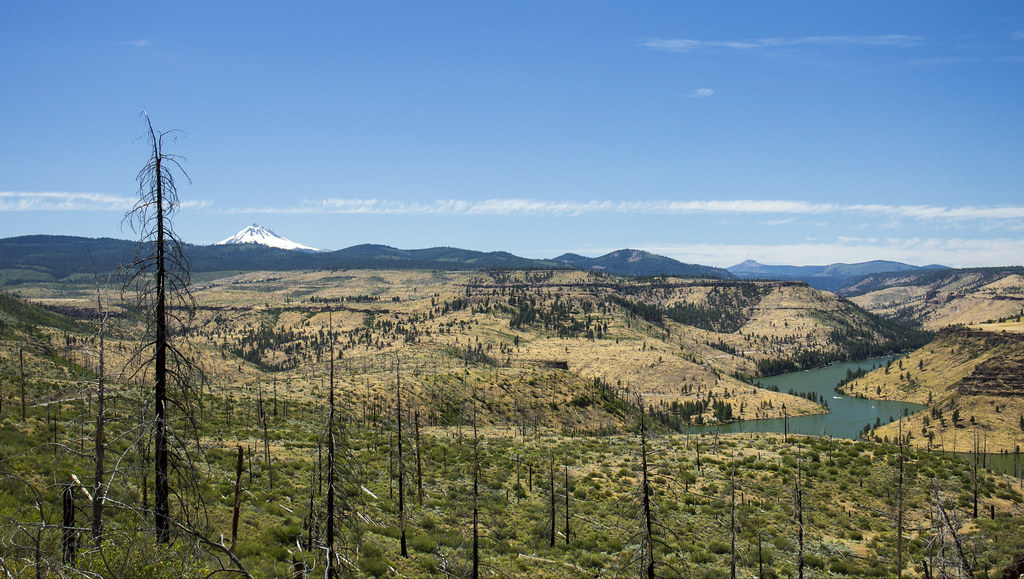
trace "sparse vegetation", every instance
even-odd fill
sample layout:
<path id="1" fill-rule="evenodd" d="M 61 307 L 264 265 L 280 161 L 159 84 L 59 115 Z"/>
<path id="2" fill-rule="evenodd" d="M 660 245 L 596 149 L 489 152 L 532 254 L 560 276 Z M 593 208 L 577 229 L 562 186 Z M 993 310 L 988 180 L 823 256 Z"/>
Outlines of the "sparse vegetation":
<path id="1" fill-rule="evenodd" d="M 798 467 L 804 520 L 803 563 L 806 573 L 895 575 L 898 450 L 896 445 L 775 435 L 673 435 L 683 425 L 765 416 L 821 409 L 797 393 L 770 392 L 731 377 L 756 372 L 756 360 L 818 346 L 832 332 L 824 321 L 846 314 L 848 306 L 799 284 L 759 282 L 758 300 L 801 300 L 815 315 L 751 306 L 745 322 L 734 332 L 714 332 L 674 321 L 645 319 L 610 296 L 651 304 L 696 303 L 719 282 L 620 279 L 575 272 L 348 272 L 339 283 L 332 272 L 208 276 L 200 283 L 194 342 L 211 381 L 202 394 L 199 441 L 204 453 L 194 481 L 209 515 L 205 537 L 230 536 L 238 446 L 244 448 L 238 540 L 230 551 L 252 576 L 287 576 L 299 569 L 323 573 L 328 486 L 336 488 L 335 560 L 339 575 L 470 575 L 473 565 L 473 496 L 477 496 L 479 567 L 507 575 L 561 576 L 578 573 L 636 577 L 652 553 L 657 576 L 725 576 L 734 562 L 738 575 L 795 575 L 801 560 L 792 497 Z M 5 565 L 14 573 L 75 568 L 110 575 L 114 565 L 191 578 L 236 565 L 224 550 L 190 540 L 156 546 L 149 511 L 130 508 L 151 502 L 144 451 L 129 434 L 147 402 L 140 384 L 120 378 L 108 385 L 107 454 L 111 472 L 103 551 L 81 544 L 75 562 L 62 562 L 59 497 L 74 473 L 89 489 L 89 461 L 79 450 L 92 434 L 90 385 L 97 372 L 88 287 L 33 288 L 33 302 L 7 296 L 0 363 L 4 402 L 18 399 L 18 350 L 26 351 L 28 421 L 5 405 L 0 416 L 0 509 Z M 935 524 L 936 496 L 962 538 L 974 568 L 995 573 L 1023 548 L 1019 480 L 979 470 L 979 517 L 973 520 L 973 472 L 956 458 L 905 448 L 905 575 L 956 568 L 949 533 Z M 140 319 L 115 304 L 108 333 L 108 367 L 121 366 L 138 334 Z M 650 420 L 645 434 L 653 548 L 643 549 L 640 496 L 642 473 L 637 394 Z M 338 394 L 336 485 L 328 485 L 327 383 L 333 361 Z M 403 436 L 419 435 L 397 455 L 396 352 L 401 354 Z M 912 355 L 901 372 L 923 381 L 943 364 Z M 398 488 L 404 489 L 408 559 L 401 556 Z M 61 317 L 39 304 L 75 302 L 79 319 Z M 532 301 L 538 316 L 513 328 L 522 300 Z M 81 527 L 90 512 L 79 489 L 75 500 Z M 551 526 L 552 503 L 559 518 L 570 507 L 572 524 Z M 1020 412 L 1008 406 L 1001 412 L 1019 432 Z M 962 424 L 986 415 L 961 408 Z M 940 416 L 953 428 L 950 408 Z"/>

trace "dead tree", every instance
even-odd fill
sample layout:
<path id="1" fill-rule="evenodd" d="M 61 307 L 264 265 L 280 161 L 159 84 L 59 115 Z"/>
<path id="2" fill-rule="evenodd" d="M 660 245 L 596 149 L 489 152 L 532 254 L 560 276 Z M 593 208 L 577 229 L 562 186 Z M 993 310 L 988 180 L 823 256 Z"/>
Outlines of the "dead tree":
<path id="1" fill-rule="evenodd" d="M 400 537 L 400 553 L 402 557 L 408 557 L 406 534 L 404 494 L 404 484 L 405 474 L 403 454 L 402 423 L 401 393 L 400 374 L 400 361 L 396 359 L 396 414 L 397 420 L 398 454 L 397 458 L 398 462 L 398 489 L 399 511 Z"/>
<path id="2" fill-rule="evenodd" d="M 105 472 L 104 456 L 105 448 L 105 418 L 104 414 L 105 408 L 105 330 L 106 316 L 103 307 L 100 291 L 97 284 L 97 303 L 99 318 L 99 347 L 96 424 L 95 430 L 94 471 L 94 488 L 92 506 L 92 539 L 94 547 L 100 547 L 102 541 L 103 527 L 102 522 L 106 487 L 104 482 Z"/>
<path id="3" fill-rule="evenodd" d="M 237 543 L 237 538 L 241 499 L 241 481 L 243 469 L 244 450 L 240 443 L 237 447 L 236 476 L 234 490 L 234 496 L 231 537 L 231 545 L 230 549 L 233 551 Z"/>
<path id="4" fill-rule="evenodd" d="M 479 491 L 479 463 L 478 442 L 477 419 L 477 404 L 476 389 L 474 384 L 473 401 L 473 448 L 474 452 L 473 477 L 473 527 L 472 550 L 472 571 L 471 575 L 472 579 L 478 579 L 479 575 L 479 505 L 478 501 Z"/>
<path id="5" fill-rule="evenodd" d="M 735 474 L 735 459 L 731 465 L 730 480 L 730 579 L 736 579 L 736 520 L 735 513 L 736 509 Z"/>
<path id="6" fill-rule="evenodd" d="M 797 563 L 798 569 L 798 578 L 803 579 L 804 567 L 805 563 L 804 558 L 804 530 L 803 507 L 802 470 L 802 455 L 800 455 L 797 466 L 797 475 L 795 479 L 794 500 L 794 507 L 797 526 L 798 542 L 798 559 Z"/>
<path id="7" fill-rule="evenodd" d="M 419 410 L 417 409 L 414 414 L 416 457 L 417 483 L 417 493 L 418 505 L 422 507 L 423 501 L 422 469 L 420 437 L 419 418 Z"/>
<path id="8" fill-rule="evenodd" d="M 555 481 L 554 454 L 552 453 L 550 460 L 549 478 L 550 486 L 550 539 L 549 546 L 554 548 L 556 536 L 556 506 Z"/>
<path id="9" fill-rule="evenodd" d="M 974 432 L 973 457 L 973 518 L 978 519 L 978 501 L 979 497 L 978 478 L 979 446 L 977 428 Z"/>
<path id="10" fill-rule="evenodd" d="M 334 480 L 335 466 L 335 444 L 334 431 L 335 409 L 334 371 L 333 332 L 332 321 L 329 325 L 330 345 L 329 405 L 328 418 L 328 466 L 326 535 L 327 547 L 327 563 L 326 574 L 328 579 L 332 579 L 335 575 L 334 563 L 335 553 L 334 548 L 335 538 L 334 534 L 335 498 Z"/>
<path id="11" fill-rule="evenodd" d="M 65 485 L 61 491 L 63 520 L 62 521 L 62 537 L 61 541 L 62 549 L 62 559 L 65 565 L 74 565 L 77 554 L 77 533 L 75 526 L 74 487 L 71 485 Z"/>
<path id="12" fill-rule="evenodd" d="M 904 443 L 901 416 L 899 424 L 899 443 L 897 505 L 897 578 L 902 579 L 903 565 L 903 538 L 904 516 L 903 501 L 904 503 Z"/>
<path id="13" fill-rule="evenodd" d="M 262 382 L 258 383 L 258 411 L 263 431 L 265 460 L 267 465 L 269 487 L 272 491 L 274 487 L 273 480 L 273 471 L 269 443 L 268 424 L 267 413 L 263 403 L 262 392 Z"/>
<path id="14" fill-rule="evenodd" d="M 123 219 L 140 237 L 132 263 L 125 268 L 124 291 L 134 290 L 147 324 L 147 333 L 137 357 L 140 363 L 135 375 L 145 376 L 151 367 L 153 376 L 155 491 L 154 514 L 157 542 L 169 542 L 170 518 L 168 461 L 170 436 L 167 409 L 171 388 L 178 388 L 172 405 L 184 411 L 186 423 L 192 421 L 190 388 L 194 385 L 195 367 L 185 355 L 182 343 L 172 342 L 171 338 L 183 336 L 195 313 L 195 301 L 190 291 L 190 265 L 182 243 L 173 230 L 172 221 L 179 204 L 174 173 L 179 172 L 188 179 L 180 163 L 183 157 L 165 152 L 165 142 L 175 138 L 180 131 L 156 132 L 148 116 L 144 113 L 150 150 L 149 160 L 138 173 L 139 199 Z"/>
<path id="15" fill-rule="evenodd" d="M 24 424 L 27 420 L 26 409 L 26 392 L 25 383 L 24 360 L 24 352 L 22 347 L 19 350 L 20 380 L 21 417 Z"/>
<path id="16" fill-rule="evenodd" d="M 569 486 L 568 463 L 564 467 L 564 477 L 565 499 L 565 542 L 567 547 L 570 542 L 570 516 L 569 503 L 570 499 L 569 494 Z"/>
<path id="17" fill-rule="evenodd" d="M 940 564 L 944 566 L 948 560 L 944 555 L 944 550 L 946 543 L 945 535 L 948 533 L 954 549 L 957 568 L 964 577 L 974 577 L 975 564 L 973 558 L 969 555 L 967 547 L 958 531 L 960 524 L 946 509 L 943 505 L 943 499 L 938 485 L 933 488 L 934 505 L 938 522 L 938 536 Z"/>
<path id="18" fill-rule="evenodd" d="M 638 403 L 640 414 L 641 488 L 641 515 L 643 526 L 643 546 L 645 558 L 644 565 L 644 576 L 648 579 L 655 579 L 655 568 L 653 546 L 653 537 L 651 503 L 651 496 L 652 492 L 649 476 L 645 414 L 645 410 L 642 401 L 638 395 Z"/>

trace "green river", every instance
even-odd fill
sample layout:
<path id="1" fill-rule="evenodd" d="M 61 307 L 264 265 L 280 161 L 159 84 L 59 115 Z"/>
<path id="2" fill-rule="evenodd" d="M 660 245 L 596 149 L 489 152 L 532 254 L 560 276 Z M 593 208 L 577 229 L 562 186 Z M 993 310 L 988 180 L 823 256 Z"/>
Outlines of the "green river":
<path id="1" fill-rule="evenodd" d="M 886 424 L 897 419 L 905 411 L 912 414 L 927 407 L 921 405 L 903 402 L 854 398 L 834 391 L 837 383 L 847 377 L 847 372 L 862 368 L 869 370 L 884 365 L 886 357 L 843 363 L 837 363 L 823 368 L 796 372 L 760 379 L 762 386 L 776 385 L 780 392 L 816 393 L 820 399 L 827 402 L 830 412 L 825 414 L 791 417 L 787 419 L 776 419 L 733 422 L 716 426 L 689 427 L 691 432 L 752 433 L 782 433 L 786 431 L 790 433 L 858 440 L 866 425 Z M 991 468 L 1009 474 L 1019 474 L 1024 462 L 1024 458 L 1010 454 L 1000 455 L 987 455 L 985 463 Z"/>

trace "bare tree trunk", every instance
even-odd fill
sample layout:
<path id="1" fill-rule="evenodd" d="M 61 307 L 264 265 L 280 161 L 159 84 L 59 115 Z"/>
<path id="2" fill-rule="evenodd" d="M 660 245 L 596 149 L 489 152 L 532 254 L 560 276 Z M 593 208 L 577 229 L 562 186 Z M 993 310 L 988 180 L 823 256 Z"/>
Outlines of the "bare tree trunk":
<path id="1" fill-rule="evenodd" d="M 274 487 L 273 476 L 272 463 L 269 446 L 269 440 L 267 418 L 267 413 L 262 401 L 262 388 L 260 383 L 259 391 L 260 403 L 260 410 L 262 426 L 264 437 L 264 446 L 266 465 L 267 463 L 269 487 L 272 491 Z"/>
<path id="2" fill-rule="evenodd" d="M 904 515 L 903 511 L 904 479 L 904 443 L 902 427 L 902 418 L 901 416 L 899 427 L 899 451 L 897 509 L 897 578 L 902 579 L 903 563 L 903 533 Z"/>
<path id="3" fill-rule="evenodd" d="M 798 532 L 798 578 L 803 579 L 804 563 L 804 535 L 803 518 L 802 481 L 802 454 L 798 463 L 795 496 L 795 505 L 797 514 Z"/>
<path id="4" fill-rule="evenodd" d="M 63 514 L 62 527 L 62 559 L 65 564 L 71 565 L 75 563 L 77 552 L 77 532 L 75 528 L 74 489 L 72 485 L 64 486 L 61 494 L 62 498 L 62 510 Z"/>
<path id="5" fill-rule="evenodd" d="M 978 457 L 979 445 L 977 431 L 976 428 L 974 432 L 973 461 L 973 518 L 978 519 L 978 499 L 979 495 L 978 484 Z"/>
<path id="6" fill-rule="evenodd" d="M 948 514 L 942 504 L 942 500 L 937 487 L 933 490 L 937 512 L 940 519 L 940 523 L 950 534 L 953 540 L 961 570 L 966 577 L 974 577 L 974 566 L 967 553 L 956 527 L 950 519 Z"/>
<path id="7" fill-rule="evenodd" d="M 420 440 L 419 417 L 419 412 L 417 409 L 414 414 L 415 428 L 416 463 L 417 477 L 417 495 L 419 507 L 423 505 L 422 470 L 421 451 Z"/>
<path id="8" fill-rule="evenodd" d="M 156 183 L 156 224 L 157 230 L 156 253 L 156 298 L 155 387 L 154 394 L 155 416 L 155 437 L 154 446 L 155 468 L 155 518 L 157 541 L 161 543 L 169 542 L 169 491 L 168 468 L 168 441 L 166 419 L 167 339 L 166 287 L 165 242 L 163 195 L 163 181 L 160 177 L 162 157 L 154 144 L 154 154 L 157 178 Z"/>
<path id="9" fill-rule="evenodd" d="M 104 415 L 105 407 L 105 325 L 106 317 L 103 311 L 99 288 L 97 286 L 97 302 L 100 321 L 99 338 L 99 365 L 97 391 L 97 406 L 95 436 L 95 451 L 94 488 L 92 510 L 92 537 L 93 545 L 98 548 L 102 542 L 103 526 L 102 522 L 105 493 L 104 479 L 105 475 L 104 455 L 105 449 L 105 419 Z"/>
<path id="10" fill-rule="evenodd" d="M 644 527 L 645 575 L 648 579 L 655 579 L 655 570 L 653 548 L 653 536 L 651 506 L 650 502 L 651 488 L 648 472 L 645 412 L 642 401 L 640 401 L 640 425 L 641 447 L 642 501 L 642 515 Z"/>
<path id="11" fill-rule="evenodd" d="M 20 377 L 20 387 L 21 409 L 22 421 L 23 423 L 27 421 L 26 406 L 25 379 L 24 364 L 23 348 L 19 348 Z"/>
<path id="12" fill-rule="evenodd" d="M 736 504 L 735 489 L 735 462 L 733 462 L 730 478 L 730 579 L 736 579 L 736 534 L 735 511 Z"/>
<path id="13" fill-rule="evenodd" d="M 405 473 L 403 455 L 401 394 L 400 375 L 400 361 L 396 359 L 396 405 L 398 448 L 398 489 L 399 511 L 400 537 L 400 553 L 402 557 L 408 557 L 406 534 L 404 494 L 404 478 Z"/>
<path id="14" fill-rule="evenodd" d="M 179 204 L 173 172 L 174 166 L 184 174 L 177 156 L 165 153 L 163 149 L 164 137 L 175 135 L 176 131 L 156 133 L 147 117 L 148 138 L 151 146 L 150 160 L 137 175 L 140 198 L 124 218 L 141 236 L 133 263 L 127 267 L 124 288 L 136 287 L 154 338 L 145 345 L 153 348 L 154 461 L 155 487 L 154 518 L 157 543 L 168 543 L 171 523 L 169 500 L 169 441 L 167 408 L 169 379 L 182 388 L 182 398 L 175 402 L 176 406 L 187 408 L 190 404 L 186 373 L 195 367 L 181 357 L 181 349 L 170 344 L 171 324 L 183 331 L 194 314 L 195 302 L 189 290 L 189 267 L 182 243 L 173 230 L 172 217 Z M 187 410 L 185 417 L 193 427 L 194 416 Z M 148 369 L 148 359 L 142 364 Z"/>
<path id="15" fill-rule="evenodd" d="M 234 551 L 237 541 L 238 526 L 240 513 L 241 491 L 241 482 L 243 467 L 244 452 L 243 447 L 239 444 L 237 448 L 236 477 L 234 491 L 234 499 L 231 538 L 231 545 L 230 549 Z"/>
<path id="16" fill-rule="evenodd" d="M 474 437 L 474 463 L 473 467 L 474 471 L 473 484 L 473 534 L 472 557 L 472 579 L 478 579 L 479 575 L 479 506 L 478 502 L 479 488 L 479 465 L 476 398 L 475 386 L 473 399 L 474 409 L 473 427 Z"/>
<path id="17" fill-rule="evenodd" d="M 517 453 L 516 460 L 516 485 L 517 505 L 520 501 L 519 496 L 520 496 L 521 480 L 521 458 Z"/>
<path id="18" fill-rule="evenodd" d="M 335 557 L 334 546 L 335 540 L 334 533 L 335 499 L 334 484 L 335 462 L 335 449 L 334 426 L 335 414 L 334 369 L 333 338 L 332 336 L 330 348 L 329 404 L 328 427 L 328 472 L 327 505 L 327 526 L 326 530 L 327 536 L 327 566 L 326 571 L 328 579 L 333 579 L 335 575 L 334 561 Z M 329 323 L 329 334 L 333 335 L 333 324 Z"/>
<path id="19" fill-rule="evenodd" d="M 569 537 L 570 535 L 570 529 L 569 490 L 569 486 L 568 465 L 566 464 L 564 468 L 565 505 L 565 542 L 568 547 L 570 541 Z"/>
<path id="20" fill-rule="evenodd" d="M 549 546 L 554 548 L 556 535 L 556 504 L 555 485 L 554 454 L 552 454 L 550 458 L 549 478 L 550 486 L 550 539 Z"/>

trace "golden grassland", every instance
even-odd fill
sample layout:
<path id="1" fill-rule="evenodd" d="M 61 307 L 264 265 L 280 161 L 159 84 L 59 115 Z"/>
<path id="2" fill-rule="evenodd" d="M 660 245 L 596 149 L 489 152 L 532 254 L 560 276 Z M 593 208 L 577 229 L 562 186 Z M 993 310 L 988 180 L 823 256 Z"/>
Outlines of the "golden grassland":
<path id="1" fill-rule="evenodd" d="M 821 407 L 802 398 L 755 388 L 732 377 L 736 373 L 755 375 L 757 359 L 784 356 L 805 347 L 824 344 L 828 327 L 820 322 L 821 312 L 837 312 L 843 307 L 836 297 L 798 285 L 766 283 L 765 296 L 748 312 L 749 319 L 738 332 L 713 332 L 669 321 L 660 327 L 612 309 L 592 315 L 603 327 L 602 338 L 563 337 L 536 325 L 512 329 L 507 315 L 473 312 L 480 304 L 502 300 L 498 286 L 519 284 L 546 305 L 556 300 L 575 302 L 600 301 L 608 290 L 600 285 L 612 281 L 646 291 L 647 282 L 611 279 L 582 272 L 515 272 L 498 283 L 484 272 L 355 271 L 256 272 L 218 276 L 205 274 L 197 279 L 192 290 L 199 308 L 196 326 L 200 339 L 195 342 L 216 387 L 231 388 L 273 379 L 300 396 L 321 381 L 326 371 L 326 354 L 302 353 L 297 366 L 271 376 L 257 365 L 224 353 L 223 345 L 240 339 L 246 332 L 264 327 L 308 337 L 332 330 L 344 338 L 369 330 L 359 343 L 339 343 L 341 372 L 354 376 L 341 382 L 348 395 L 388 397 L 394 380 L 394 360 L 409 369 L 406 381 L 417 392 L 424 376 L 436 371 L 453 372 L 458 362 L 450 353 L 477 347 L 497 362 L 487 378 L 473 379 L 483 389 L 497 377 L 512 384 L 544 381 L 548 362 L 565 362 L 574 377 L 559 378 L 564 388 L 547 402 L 562 406 L 579 393 L 580 385 L 597 378 L 621 390 L 639 394 L 650 405 L 679 403 L 712 397 L 730 400 L 736 417 L 744 419 L 780 417 L 784 405 L 790 415 L 825 412 Z M 41 304 L 85 310 L 94 308 L 94 288 L 50 286 L 27 288 L 21 294 Z M 714 286 L 694 281 L 649 290 L 644 299 L 664 304 L 703 303 Z M 385 322 L 417 326 L 418 338 L 410 342 L 372 326 Z M 280 364 L 289 357 L 283 351 L 270 349 L 261 356 L 262 364 Z M 467 299 L 471 307 L 441 313 L 442 304 Z M 603 419 L 582 417 L 580 425 L 597 426 Z M 116 305 L 118 292 L 109 289 L 104 297 Z"/>
<path id="2" fill-rule="evenodd" d="M 903 310 L 912 310 L 914 319 L 919 319 L 927 330 L 936 330 L 952 325 L 965 325 L 982 324 L 996 320 L 1020 316 L 1024 307 L 1024 276 L 1011 274 L 984 284 L 985 276 L 981 273 L 965 273 L 951 281 L 937 286 L 923 285 L 891 286 L 850 298 L 852 302 L 879 315 L 892 316 Z"/>
<path id="3" fill-rule="evenodd" d="M 745 320 L 737 332 L 716 332 L 667 320 L 658 326 L 616 308 L 594 308 L 590 317 L 602 330 L 600 338 L 566 337 L 538 324 L 511 327 L 509 314 L 486 308 L 504 301 L 514 286 L 543 306 L 555 303 L 601 303 L 613 283 L 662 306 L 708 303 L 716 286 L 693 280 L 677 283 L 621 279 L 574 271 L 484 273 L 478 272 L 337 270 L 333 271 L 224 273 L 198 275 L 192 288 L 197 305 L 195 352 L 211 379 L 209 387 L 241 397 L 254 396 L 264 385 L 298 401 L 323 396 L 329 357 L 324 346 L 269 347 L 256 358 L 242 359 L 231 349 L 262 328 L 276 334 L 292 333 L 292 345 L 333 331 L 336 338 L 336 371 L 340 395 L 360 401 L 368 410 L 393 397 L 394 383 L 400 373 L 414 404 L 433 405 L 461 390 L 476 389 L 494 404 L 483 410 L 484 419 L 497 425 L 530 422 L 547 428 L 591 430 L 616 426 L 622 421 L 595 403 L 593 383 L 596 378 L 627 398 L 638 396 L 652 409 L 712 398 L 730 402 L 736 419 L 778 418 L 785 408 L 789 416 L 825 412 L 822 407 L 803 398 L 756 388 L 733 377 L 756 374 L 756 361 L 827 344 L 828 315 L 843 316 L 844 303 L 834 295 L 799 284 L 760 282 L 758 299 L 745 306 Z M 880 370 L 846 387 L 850 394 L 872 398 L 894 399 L 958 409 L 967 421 L 972 415 L 994 451 L 1011 450 L 1020 442 L 1016 435 L 1021 400 L 956 395 L 952 388 L 981 362 L 1006 353 L 940 340 L 900 360 L 905 369 Z M 1000 313 L 1011 300 L 989 298 L 1010 295 L 1021 287 L 1016 275 L 983 286 L 978 295 L 959 296 L 944 305 L 975 321 Z M 81 313 L 95 308 L 95 288 L 89 284 L 26 286 L 18 293 L 40 303 Z M 919 446 L 961 450 L 964 426 L 936 420 L 926 428 L 920 412 L 904 424 Z M 123 342 L 113 349 L 112 367 L 120 367 L 130 349 L 129 319 L 121 319 Z M 913 303 L 920 288 L 889 288 L 887 297 L 895 303 Z M 1021 332 L 1024 325 L 1014 320 L 972 326 L 989 331 Z M 121 292 L 106 287 L 103 298 L 116 313 Z M 462 360 L 468 350 L 483 354 L 484 366 Z M 971 285 L 970 279 L 947 289 L 950 295 Z M 394 331 L 397 326 L 416 329 L 412 338 Z M 892 436 L 892 425 L 878 429 L 877 436 Z M 700 419 L 715 420 L 709 409 Z M 562 363 L 568 372 L 550 367 Z"/>
<path id="4" fill-rule="evenodd" d="M 945 333 L 928 345 L 905 356 L 887 368 L 880 368 L 843 387 L 843 391 L 856 396 L 912 402 L 930 407 L 904 419 L 902 428 L 911 435 L 911 443 L 918 447 L 967 453 L 973 447 L 975 433 L 980 439 L 982 448 L 990 452 L 1013 452 L 1024 445 L 1024 431 L 1021 427 L 1021 418 L 1024 414 L 1024 398 L 1019 394 L 1012 396 L 969 395 L 957 392 L 957 387 L 964 378 L 970 376 L 981 363 L 1020 356 L 1023 347 L 1016 339 L 989 347 L 982 338 L 973 338 L 955 333 Z M 971 328 L 1017 334 L 1024 330 L 1024 324 L 1015 321 L 975 326 Z M 900 426 L 897 422 L 876 429 L 875 436 L 895 439 Z M 960 420 L 954 423 L 952 414 L 955 410 Z"/>

